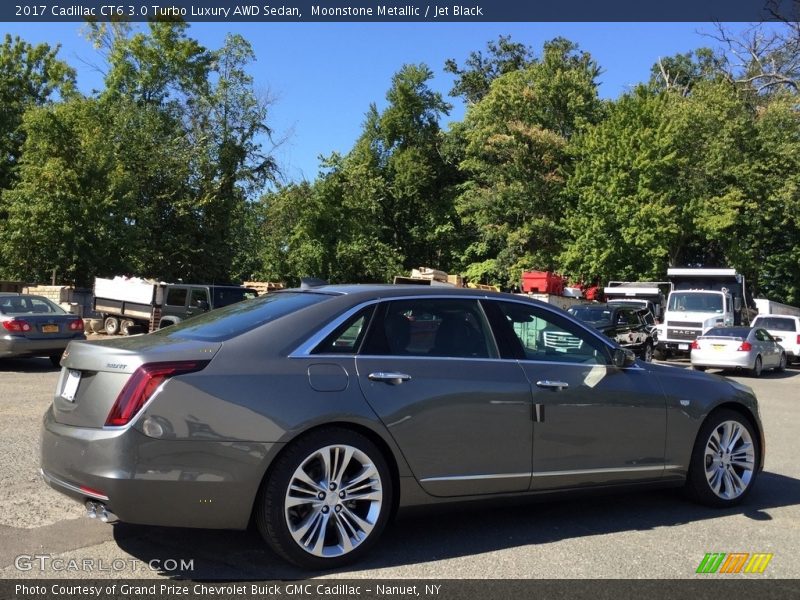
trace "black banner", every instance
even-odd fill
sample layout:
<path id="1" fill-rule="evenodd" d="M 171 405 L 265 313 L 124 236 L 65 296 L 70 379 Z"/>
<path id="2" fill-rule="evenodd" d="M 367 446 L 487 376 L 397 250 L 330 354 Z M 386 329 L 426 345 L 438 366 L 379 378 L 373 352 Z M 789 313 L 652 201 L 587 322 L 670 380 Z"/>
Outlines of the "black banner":
<path id="1" fill-rule="evenodd" d="M 302 600 L 370 600 L 378 598 L 436 600 L 488 599 L 537 600 L 584 598 L 594 600 L 643 599 L 654 600 L 684 598 L 695 600 L 719 600 L 720 596 L 728 600 L 783 600 L 800 597 L 800 582 L 793 580 L 730 579 L 713 575 L 706 578 L 691 580 L 381 580 L 326 579 L 290 581 L 204 582 L 174 580 L 0 580 L 0 599 L 5 600 L 58 600 L 68 597 L 72 600 L 258 600 L 281 598 L 294 598 Z"/>
<path id="2" fill-rule="evenodd" d="M 181 19 L 185 21 L 236 22 L 548 22 L 564 21 L 585 22 L 713 22 L 754 22 L 779 19 L 796 20 L 800 17 L 800 0 L 573 0 L 565 2 L 537 0 L 467 0 L 457 3 L 446 3 L 441 0 L 399 0 L 395 3 L 359 0 L 276 0 L 274 4 L 267 0 L 248 1 L 215 0 L 76 0 L 32 0 L 25 2 L 1 2 L 0 13 L 3 21 L 52 22 L 126 20 L 140 22 L 155 19 Z"/>

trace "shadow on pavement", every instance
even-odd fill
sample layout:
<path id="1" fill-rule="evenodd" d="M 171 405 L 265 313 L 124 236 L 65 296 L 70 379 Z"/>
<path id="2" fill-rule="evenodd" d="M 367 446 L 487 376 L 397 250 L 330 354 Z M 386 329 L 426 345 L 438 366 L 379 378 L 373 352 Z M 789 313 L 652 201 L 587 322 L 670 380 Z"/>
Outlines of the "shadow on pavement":
<path id="1" fill-rule="evenodd" d="M 800 504 L 800 480 L 765 471 L 760 475 L 756 487 L 742 506 L 725 510 L 704 507 L 685 500 L 679 490 L 585 496 L 580 498 L 492 500 L 459 504 L 406 512 L 385 532 L 382 540 L 367 559 L 338 572 L 343 574 L 364 570 L 427 562 L 567 539 L 629 531 L 638 531 L 684 524 L 738 514 L 757 521 L 771 520 L 768 509 Z M 223 579 L 292 579 L 324 574 L 303 571 L 287 564 L 267 549 L 257 532 L 200 530 L 120 525 L 115 526 L 114 537 L 120 548 L 142 561 L 158 560 L 161 565 L 169 559 L 194 559 L 193 570 L 161 571 L 164 576 L 200 580 Z"/>

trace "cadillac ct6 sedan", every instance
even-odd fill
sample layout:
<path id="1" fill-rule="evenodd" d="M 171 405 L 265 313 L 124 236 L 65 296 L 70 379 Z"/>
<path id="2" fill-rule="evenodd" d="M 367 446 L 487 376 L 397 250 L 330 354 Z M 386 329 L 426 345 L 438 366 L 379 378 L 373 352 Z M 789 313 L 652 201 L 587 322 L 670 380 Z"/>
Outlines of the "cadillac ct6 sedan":
<path id="1" fill-rule="evenodd" d="M 277 554 L 298 565 L 313 569 L 337 567 L 369 552 L 397 508 L 443 502 L 617 487 L 682 486 L 698 501 L 723 508 L 737 504 L 750 492 L 763 465 L 764 443 L 756 399 L 748 387 L 717 376 L 638 361 L 631 352 L 557 308 L 524 297 L 476 290 L 409 286 L 321 286 L 274 292 L 147 335 L 95 342 L 73 342 L 66 350 L 53 402 L 43 420 L 41 475 L 52 487 L 86 504 L 89 515 L 103 520 L 167 526 L 244 529 L 252 521 Z M 563 344 L 546 343 L 556 332 Z"/>

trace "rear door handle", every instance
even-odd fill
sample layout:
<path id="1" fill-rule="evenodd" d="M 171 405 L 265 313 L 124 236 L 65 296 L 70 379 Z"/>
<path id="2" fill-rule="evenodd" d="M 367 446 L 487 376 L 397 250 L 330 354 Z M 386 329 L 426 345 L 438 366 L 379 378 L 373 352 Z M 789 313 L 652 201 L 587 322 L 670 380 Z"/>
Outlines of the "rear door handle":
<path id="1" fill-rule="evenodd" d="M 542 380 L 536 382 L 537 387 L 549 389 L 553 389 L 559 391 L 563 389 L 567 389 L 569 387 L 568 383 L 560 381 Z"/>
<path id="2" fill-rule="evenodd" d="M 380 381 L 395 385 L 411 380 L 411 376 L 407 374 L 398 372 L 375 372 L 368 375 L 368 378 L 372 381 Z"/>

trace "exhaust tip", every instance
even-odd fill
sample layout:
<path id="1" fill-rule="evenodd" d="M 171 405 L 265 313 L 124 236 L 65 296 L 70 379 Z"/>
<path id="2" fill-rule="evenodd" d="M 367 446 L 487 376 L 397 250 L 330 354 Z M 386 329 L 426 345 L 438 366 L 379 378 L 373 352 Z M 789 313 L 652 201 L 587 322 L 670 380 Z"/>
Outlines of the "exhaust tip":
<path id="1" fill-rule="evenodd" d="M 115 523 L 119 518 L 103 504 L 98 502 L 90 501 L 85 502 L 86 510 L 86 517 L 93 519 L 98 519 L 104 523 Z"/>

